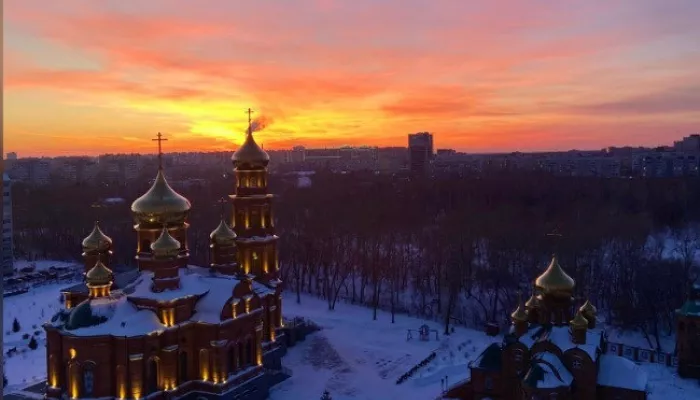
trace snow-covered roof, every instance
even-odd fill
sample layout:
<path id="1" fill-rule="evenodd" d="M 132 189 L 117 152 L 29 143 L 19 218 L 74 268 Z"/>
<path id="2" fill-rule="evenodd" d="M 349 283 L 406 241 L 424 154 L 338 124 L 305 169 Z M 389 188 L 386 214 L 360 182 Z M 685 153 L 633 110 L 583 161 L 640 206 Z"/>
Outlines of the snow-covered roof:
<path id="1" fill-rule="evenodd" d="M 537 342 L 549 341 L 564 352 L 573 348 L 578 348 L 585 352 L 590 356 L 592 360 L 596 360 L 598 350 L 603 334 L 603 330 L 598 328 L 587 330 L 586 343 L 581 345 L 574 343 L 571 339 L 571 335 L 568 326 L 560 326 L 546 327 L 534 325 L 532 330 L 519 338 L 520 342 L 530 348 Z"/>
<path id="2" fill-rule="evenodd" d="M 648 383 L 648 374 L 643 370 L 634 362 L 623 357 L 608 354 L 604 354 L 600 358 L 599 362 L 598 385 L 612 387 L 641 391 L 645 391 Z"/>
<path id="3" fill-rule="evenodd" d="M 268 235 L 264 236 L 254 236 L 247 238 L 238 238 L 237 241 L 240 242 L 250 243 L 251 242 L 265 242 L 270 241 L 276 239 L 278 239 L 278 236 L 274 235 Z"/>
<path id="4" fill-rule="evenodd" d="M 700 315 L 700 300 L 687 300 L 680 309 L 677 310 L 678 313 L 685 315 L 691 315 L 696 316 Z"/>
<path id="5" fill-rule="evenodd" d="M 163 302 L 168 302 L 180 298 L 196 296 L 197 297 L 204 295 L 210 289 L 203 280 L 204 276 L 194 269 L 189 267 L 179 269 L 180 284 L 178 288 L 159 292 L 153 292 L 152 289 L 153 281 L 152 281 L 154 273 L 150 271 L 142 271 L 140 275 L 133 285 L 129 286 L 123 290 L 132 298 L 148 299 Z"/>
<path id="6" fill-rule="evenodd" d="M 139 270 L 134 268 L 129 269 L 114 269 L 113 272 L 114 282 L 111 288 L 112 290 L 116 290 L 124 288 L 128 286 L 136 280 L 139 276 Z M 79 293 L 88 294 L 89 291 L 84 281 L 80 283 L 61 290 L 61 292 Z"/>
<path id="7" fill-rule="evenodd" d="M 70 310 L 62 312 L 68 318 L 62 318 L 58 315 L 50 323 L 57 328 L 61 328 L 69 334 L 79 336 L 103 336 L 107 335 L 132 337 L 146 335 L 166 328 L 152 310 L 140 310 L 128 301 L 125 295 L 118 294 L 114 296 L 88 300 Z M 82 321 L 74 321 L 79 318 Z"/>
<path id="8" fill-rule="evenodd" d="M 232 297 L 234 289 L 239 282 L 236 277 L 212 273 L 209 269 L 191 266 L 179 270 L 179 288 L 160 292 L 152 292 L 153 271 L 142 271 L 136 280 L 121 291 L 113 292 L 113 296 L 88 300 L 70 310 L 60 311 L 53 320 L 53 325 L 62 328 L 71 334 L 81 336 L 99 336 L 103 335 L 124 336 L 140 336 L 167 329 L 152 310 L 139 310 L 129 299 L 147 299 L 163 302 L 169 302 L 180 298 L 194 296 L 200 298 L 195 305 L 194 315 L 186 322 L 196 322 L 214 324 L 221 323 L 221 313 L 227 301 Z M 255 295 L 262 296 L 273 294 L 274 290 L 253 280 L 252 288 Z M 257 313 L 259 308 L 247 314 L 239 315 L 238 318 L 243 318 L 247 315 Z"/>
<path id="9" fill-rule="evenodd" d="M 537 354 L 533 364 L 524 379 L 529 386 L 537 388 L 546 388 L 551 389 L 561 387 L 569 387 L 573 381 L 573 377 L 561 361 L 555 354 L 547 352 Z"/>

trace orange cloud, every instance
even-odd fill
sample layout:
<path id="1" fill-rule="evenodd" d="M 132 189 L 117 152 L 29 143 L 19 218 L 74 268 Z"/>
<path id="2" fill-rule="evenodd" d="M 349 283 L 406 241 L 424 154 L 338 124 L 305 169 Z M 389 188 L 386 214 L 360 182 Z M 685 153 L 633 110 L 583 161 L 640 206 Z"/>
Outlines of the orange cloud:
<path id="1" fill-rule="evenodd" d="M 67 151 L 58 137 L 72 131 L 74 153 L 98 151 L 105 141 L 90 138 L 106 135 L 112 148 L 134 149 L 135 142 L 120 137 L 144 137 L 144 148 L 149 147 L 148 132 L 169 129 L 174 140 L 167 144 L 173 149 L 233 148 L 241 140 L 247 121 L 244 110 L 251 106 L 276 122 L 258 135 L 267 147 L 287 147 L 298 144 L 324 146 L 344 144 L 405 145 L 407 132 L 435 130 L 439 146 L 482 151 L 606 146 L 644 139 L 642 144 L 668 143 L 666 123 L 681 131 L 692 131 L 700 114 L 681 104 L 693 94 L 679 93 L 677 87 L 698 87 L 700 79 L 692 69 L 700 60 L 693 44 L 700 31 L 689 11 L 649 0 L 613 0 L 605 5 L 567 0 L 543 7 L 524 0 L 430 2 L 415 0 L 400 3 L 359 0 L 355 2 L 300 0 L 294 2 L 242 3 L 210 0 L 206 8 L 187 1 L 159 0 L 148 1 L 125 0 L 110 8 L 100 2 L 68 0 L 55 5 L 36 0 L 9 3 L 5 10 L 10 39 L 6 48 L 5 71 L 7 148 L 25 154 Z M 49 57 L 57 46 L 74 55 L 72 64 Z M 610 115 L 625 114 L 612 123 Z"/>

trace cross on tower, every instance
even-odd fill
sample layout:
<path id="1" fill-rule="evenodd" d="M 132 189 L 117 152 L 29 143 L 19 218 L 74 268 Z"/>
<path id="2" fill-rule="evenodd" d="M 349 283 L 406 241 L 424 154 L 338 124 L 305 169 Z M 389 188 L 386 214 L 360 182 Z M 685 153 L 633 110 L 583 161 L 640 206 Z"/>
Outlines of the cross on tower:
<path id="1" fill-rule="evenodd" d="M 158 143 L 158 153 L 159 169 L 163 169 L 162 156 L 162 143 L 163 141 L 167 141 L 169 139 L 163 138 L 163 135 L 159 132 L 158 131 L 157 137 L 151 140 L 153 141 L 157 141 Z"/>
<path id="2" fill-rule="evenodd" d="M 218 203 L 221 205 L 221 218 L 223 219 L 225 216 L 225 207 L 228 202 L 227 201 L 225 197 L 221 197 L 217 202 Z"/>
<path id="3" fill-rule="evenodd" d="M 252 113 L 254 113 L 254 111 L 250 108 L 249 107 L 246 111 L 246 112 L 248 116 L 248 122 L 249 124 L 248 129 L 248 133 L 249 135 L 252 134 Z"/>

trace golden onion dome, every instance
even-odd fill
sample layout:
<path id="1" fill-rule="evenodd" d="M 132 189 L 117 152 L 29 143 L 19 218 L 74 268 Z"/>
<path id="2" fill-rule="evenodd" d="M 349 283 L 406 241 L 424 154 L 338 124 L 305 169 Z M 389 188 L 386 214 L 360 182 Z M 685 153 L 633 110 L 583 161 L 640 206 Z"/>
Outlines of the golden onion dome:
<path id="1" fill-rule="evenodd" d="M 535 283 L 536 287 L 540 289 L 547 294 L 570 294 L 573 290 L 575 286 L 575 282 L 560 266 L 556 255 L 554 255 L 546 271 L 536 279 Z"/>
<path id="2" fill-rule="evenodd" d="M 211 241 L 218 244 L 228 245 L 234 243 L 237 236 L 233 230 L 227 225 L 223 219 L 222 219 L 220 223 L 216 229 L 210 233 L 210 237 Z"/>
<path id="3" fill-rule="evenodd" d="M 102 232 L 99 226 L 99 222 L 95 221 L 94 227 L 90 234 L 82 241 L 83 250 L 87 252 L 92 251 L 106 251 L 111 247 L 112 243 L 112 239 Z"/>
<path id="4" fill-rule="evenodd" d="M 165 226 L 157 240 L 152 243 L 150 247 L 155 257 L 169 257 L 176 256 L 179 254 L 181 243 L 171 235 Z"/>
<path id="5" fill-rule="evenodd" d="M 270 159 L 268 154 L 255 142 L 252 133 L 248 133 L 244 142 L 235 152 L 232 157 L 232 161 L 236 166 L 246 164 L 254 166 L 266 166 L 269 162 Z"/>
<path id="6" fill-rule="evenodd" d="M 584 314 L 592 315 L 596 315 L 597 311 L 596 307 L 587 299 L 585 303 L 579 308 L 579 311 Z"/>
<path id="7" fill-rule="evenodd" d="M 167 183 L 162 169 L 159 168 L 155 181 L 148 191 L 132 203 L 131 209 L 137 222 L 152 223 L 175 223 L 184 222 L 191 205 L 188 199 L 178 193 Z"/>
<path id="8" fill-rule="evenodd" d="M 513 322 L 525 322 L 528 320 L 528 316 L 522 303 L 522 299 L 521 294 L 522 293 L 518 292 L 518 306 L 515 311 L 511 314 L 511 318 Z"/>
<path id="9" fill-rule="evenodd" d="M 88 286 L 99 286 L 112 284 L 111 283 L 113 279 L 113 274 L 111 270 L 107 267 L 99 260 L 94 267 L 93 267 L 86 273 L 85 278 Z"/>
<path id="10" fill-rule="evenodd" d="M 540 301 L 536 294 L 534 292 L 532 295 L 525 304 L 526 307 L 529 308 L 539 308 L 540 306 Z"/>
<path id="11" fill-rule="evenodd" d="M 588 320 L 584 317 L 580 311 L 578 312 L 577 312 L 573 319 L 569 322 L 571 327 L 580 329 L 587 328 L 588 326 Z"/>

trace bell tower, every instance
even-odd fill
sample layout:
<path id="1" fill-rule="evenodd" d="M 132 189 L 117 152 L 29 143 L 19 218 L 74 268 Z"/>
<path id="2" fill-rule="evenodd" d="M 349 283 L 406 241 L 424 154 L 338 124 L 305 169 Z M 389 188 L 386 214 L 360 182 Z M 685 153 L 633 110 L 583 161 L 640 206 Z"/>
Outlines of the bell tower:
<path id="1" fill-rule="evenodd" d="M 235 233 L 239 267 L 242 273 L 246 275 L 254 275 L 255 279 L 263 283 L 268 283 L 277 279 L 278 275 L 277 237 L 275 232 L 272 203 L 273 195 L 268 193 L 268 170 L 269 156 L 255 141 L 253 135 L 256 127 L 251 118 L 252 110 L 248 108 L 248 128 L 244 142 L 232 157 L 236 183 L 235 188 L 235 194 L 230 196 L 233 206 L 232 226 Z"/>

